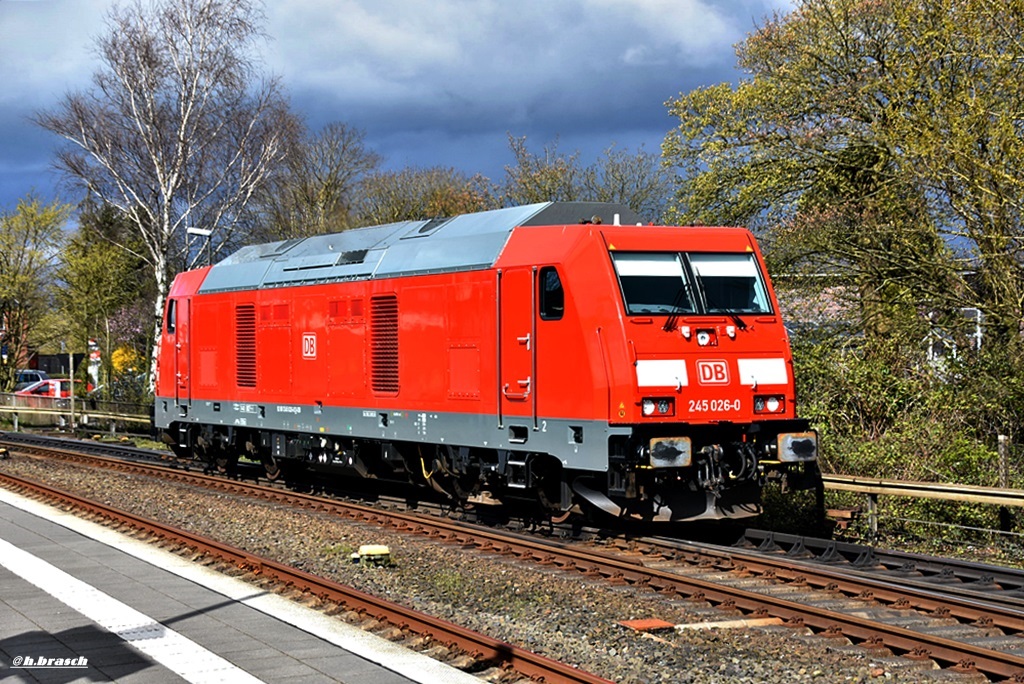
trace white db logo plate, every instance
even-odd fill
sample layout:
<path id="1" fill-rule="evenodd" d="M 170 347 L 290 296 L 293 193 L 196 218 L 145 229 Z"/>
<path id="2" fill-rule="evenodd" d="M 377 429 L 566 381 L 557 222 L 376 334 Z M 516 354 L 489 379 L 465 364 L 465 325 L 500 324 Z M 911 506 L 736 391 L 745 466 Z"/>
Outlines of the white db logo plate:
<path id="1" fill-rule="evenodd" d="M 315 359 L 317 355 L 317 339 L 315 333 L 303 333 L 302 340 L 302 357 L 308 359 Z"/>
<path id="2" fill-rule="evenodd" d="M 728 365 L 725 360 L 701 360 L 696 363 L 697 374 L 699 383 L 705 385 L 724 385 L 729 384 L 729 378 Z"/>

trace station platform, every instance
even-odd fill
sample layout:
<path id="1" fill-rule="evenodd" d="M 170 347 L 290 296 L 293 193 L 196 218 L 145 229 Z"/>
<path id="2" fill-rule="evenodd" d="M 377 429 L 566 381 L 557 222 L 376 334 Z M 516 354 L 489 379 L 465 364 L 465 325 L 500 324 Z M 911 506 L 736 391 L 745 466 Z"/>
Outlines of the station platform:
<path id="1" fill-rule="evenodd" d="M 143 684 L 179 682 L 341 682 L 348 684 L 481 684 L 477 678 L 276 595 L 208 569 L 124 535 L 0 488 L 0 682 L 93 682 L 112 681 Z"/>

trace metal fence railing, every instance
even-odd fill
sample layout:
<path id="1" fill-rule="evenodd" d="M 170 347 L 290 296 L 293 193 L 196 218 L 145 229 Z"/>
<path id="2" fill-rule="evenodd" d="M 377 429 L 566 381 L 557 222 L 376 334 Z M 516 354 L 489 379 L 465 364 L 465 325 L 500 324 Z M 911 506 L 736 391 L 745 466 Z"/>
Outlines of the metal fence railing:
<path id="1" fill-rule="evenodd" d="M 892 480 L 844 475 L 823 475 L 823 482 L 825 489 L 858 493 L 866 495 L 869 533 L 872 538 L 878 534 L 879 500 L 880 495 L 923 498 L 965 503 L 994 505 L 1002 507 L 1024 507 L 1024 490 L 1018 489 L 957 484 Z"/>
<path id="2" fill-rule="evenodd" d="M 151 406 L 147 404 L 138 404 L 104 401 L 88 397 L 61 398 L 0 393 L 0 420 L 13 422 L 15 429 L 20 425 L 35 427 L 83 427 L 99 431 L 146 431 L 151 421 Z"/>

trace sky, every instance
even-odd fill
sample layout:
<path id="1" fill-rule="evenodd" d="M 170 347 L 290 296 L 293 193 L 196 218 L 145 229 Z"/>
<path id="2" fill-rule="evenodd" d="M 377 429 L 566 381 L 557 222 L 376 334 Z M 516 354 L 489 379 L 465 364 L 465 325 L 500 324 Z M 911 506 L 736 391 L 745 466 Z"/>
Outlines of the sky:
<path id="1" fill-rule="evenodd" d="M 657 153 L 672 124 L 665 102 L 698 87 L 739 79 L 734 46 L 775 10 L 785 10 L 788 0 L 265 0 L 267 42 L 259 47 L 265 73 L 280 77 L 293 107 L 313 132 L 334 121 L 363 130 L 368 147 L 384 157 L 386 168 L 444 166 L 500 180 L 512 160 L 507 136 L 525 137 L 532 152 L 554 144 L 567 155 L 577 151 L 587 165 L 609 148 Z M 66 93 L 88 89 L 99 65 L 93 48 L 114 0 L 0 0 L 0 211 L 10 211 L 31 192 L 45 200 L 78 201 L 53 167 L 53 154 L 62 141 L 29 121 L 35 113 L 52 109 Z"/>

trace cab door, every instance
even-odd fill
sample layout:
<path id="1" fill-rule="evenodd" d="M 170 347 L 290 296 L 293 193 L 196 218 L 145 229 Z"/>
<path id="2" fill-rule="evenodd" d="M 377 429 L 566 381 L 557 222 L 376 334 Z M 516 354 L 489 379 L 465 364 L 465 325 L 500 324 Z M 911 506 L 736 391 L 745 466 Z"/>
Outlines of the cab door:
<path id="1" fill-rule="evenodd" d="M 190 360 L 190 298 L 185 297 L 174 300 L 174 318 L 175 400 L 177 405 L 190 407 L 191 403 Z"/>
<path id="2" fill-rule="evenodd" d="M 519 418 L 528 417 L 536 428 L 536 314 L 535 310 L 536 268 L 514 268 L 499 272 L 499 335 L 499 398 L 499 426 L 503 426 L 504 419 L 512 417 Z"/>

